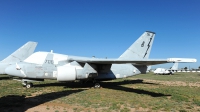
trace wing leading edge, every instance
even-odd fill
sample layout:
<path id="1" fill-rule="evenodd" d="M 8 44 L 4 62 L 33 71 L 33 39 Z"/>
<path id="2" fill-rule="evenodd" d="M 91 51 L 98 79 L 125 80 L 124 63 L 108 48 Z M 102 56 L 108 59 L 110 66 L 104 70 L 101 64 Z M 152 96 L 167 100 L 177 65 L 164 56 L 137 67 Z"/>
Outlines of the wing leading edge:
<path id="1" fill-rule="evenodd" d="M 67 61 L 75 61 L 85 63 L 103 64 L 126 64 L 130 63 L 128 64 L 139 65 L 153 65 L 167 63 L 180 62 L 184 63 L 193 62 L 197 62 L 197 60 L 193 58 L 176 58 L 160 59 L 142 59 L 132 60 L 128 60 L 112 59 L 101 59 L 95 58 L 79 59 L 71 58 Z"/>

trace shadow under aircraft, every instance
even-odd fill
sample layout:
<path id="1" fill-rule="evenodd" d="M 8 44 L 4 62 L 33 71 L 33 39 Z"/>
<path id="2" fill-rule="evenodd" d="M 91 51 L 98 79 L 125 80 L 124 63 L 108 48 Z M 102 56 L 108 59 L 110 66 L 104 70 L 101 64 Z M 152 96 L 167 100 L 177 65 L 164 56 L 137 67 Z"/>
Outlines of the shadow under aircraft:
<path id="1" fill-rule="evenodd" d="M 75 90 L 66 90 L 62 91 L 43 94 L 37 96 L 31 97 L 27 97 L 23 95 L 22 96 L 18 95 L 10 95 L 4 96 L 0 98 L 0 108 L 1 112 L 13 111 L 18 112 L 26 111 L 31 108 L 35 107 L 41 104 L 54 100 L 59 98 L 68 96 L 72 94 L 80 92 L 85 90 L 89 90 L 86 88 L 91 87 L 88 85 L 92 85 L 92 83 L 88 83 L 82 84 L 78 82 L 65 82 L 67 83 L 59 82 L 55 82 L 57 83 L 38 84 L 35 85 L 36 88 L 51 86 L 62 86 L 65 88 L 72 88 Z M 133 88 L 125 87 L 122 85 L 133 84 L 148 84 L 157 85 L 159 84 L 144 82 L 143 81 L 143 80 L 138 79 L 140 80 L 128 80 L 117 82 L 102 82 L 103 89 L 104 88 L 105 88 L 122 91 L 140 94 L 148 95 L 154 97 L 161 97 L 172 96 L 170 95 L 161 93 L 157 93 L 137 88 Z M 12 110 L 16 108 L 20 108 L 17 110 Z M 84 88 L 85 89 L 80 89 L 80 88 Z"/>
<path id="2" fill-rule="evenodd" d="M 151 92 L 146 90 L 131 88 L 123 86 L 123 85 L 130 84 L 146 84 L 159 85 L 154 83 L 142 82 L 144 81 L 139 79 L 137 80 L 128 80 L 117 82 L 101 82 L 102 87 L 105 88 L 110 89 L 123 91 L 127 92 L 131 92 L 133 93 L 149 95 L 153 97 L 159 97 L 170 96 L 172 95 L 167 95 L 160 93 Z M 92 87 L 90 86 L 94 83 L 90 82 L 86 83 L 83 84 L 79 82 L 65 82 L 67 83 L 60 82 L 56 82 L 56 83 L 40 84 L 34 86 L 37 87 L 41 87 L 58 86 L 64 86 L 64 88 L 85 88 Z"/>
<path id="3" fill-rule="evenodd" d="M 19 96 L 21 95 L 10 95 L 4 96 L 0 98 L 0 111 L 3 112 L 13 111 L 16 112 L 23 112 L 28 110 L 29 109 L 39 105 L 56 99 L 67 96 L 71 94 L 72 94 L 83 91 L 85 89 L 79 89 L 77 90 L 67 90 L 58 92 L 54 92 L 45 94 L 37 95 L 39 96 L 29 97 L 27 98 L 23 95 Z M 13 110 L 13 108 L 18 108 L 20 109 Z"/>

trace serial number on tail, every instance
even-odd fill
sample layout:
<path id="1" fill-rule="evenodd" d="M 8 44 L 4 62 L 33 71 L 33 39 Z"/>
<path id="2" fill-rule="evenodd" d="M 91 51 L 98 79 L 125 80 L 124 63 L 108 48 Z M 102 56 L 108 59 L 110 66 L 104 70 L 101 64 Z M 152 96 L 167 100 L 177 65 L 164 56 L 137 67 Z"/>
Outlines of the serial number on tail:
<path id="1" fill-rule="evenodd" d="M 45 63 L 50 64 L 54 64 L 54 61 L 52 60 L 45 60 Z"/>

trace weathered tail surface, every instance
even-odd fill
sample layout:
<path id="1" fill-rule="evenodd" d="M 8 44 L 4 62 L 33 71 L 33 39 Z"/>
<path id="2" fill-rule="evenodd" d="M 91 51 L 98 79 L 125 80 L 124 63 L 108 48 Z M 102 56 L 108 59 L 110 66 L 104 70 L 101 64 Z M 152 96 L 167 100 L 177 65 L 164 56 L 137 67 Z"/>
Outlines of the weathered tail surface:
<path id="1" fill-rule="evenodd" d="M 154 32 L 147 31 L 145 32 L 130 46 L 119 58 L 120 59 L 148 59 L 149 57 L 152 46 L 154 40 L 155 34 Z"/>
<path id="2" fill-rule="evenodd" d="M 55 65 L 54 64 L 53 58 L 54 54 L 50 52 L 51 53 L 47 53 L 46 58 L 44 60 L 43 66 Z"/>
<path id="3" fill-rule="evenodd" d="M 178 70 L 178 63 L 174 63 L 174 64 L 171 69 L 174 70 Z"/>
<path id="4" fill-rule="evenodd" d="M 37 45 L 37 42 L 28 42 L 22 46 L 10 55 L 0 62 L 6 63 L 15 62 L 22 61 L 31 55 L 34 51 Z"/>

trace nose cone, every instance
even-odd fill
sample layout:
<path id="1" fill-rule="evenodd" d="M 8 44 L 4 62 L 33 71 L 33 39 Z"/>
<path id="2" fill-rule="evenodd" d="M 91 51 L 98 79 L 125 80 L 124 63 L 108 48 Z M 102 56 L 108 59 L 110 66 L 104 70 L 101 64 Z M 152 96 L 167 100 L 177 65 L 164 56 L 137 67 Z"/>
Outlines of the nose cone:
<path id="1" fill-rule="evenodd" d="M 12 76 L 23 77 L 25 76 L 23 75 L 21 70 L 17 70 L 15 65 L 11 65 L 9 66 L 5 69 L 5 73 Z"/>

